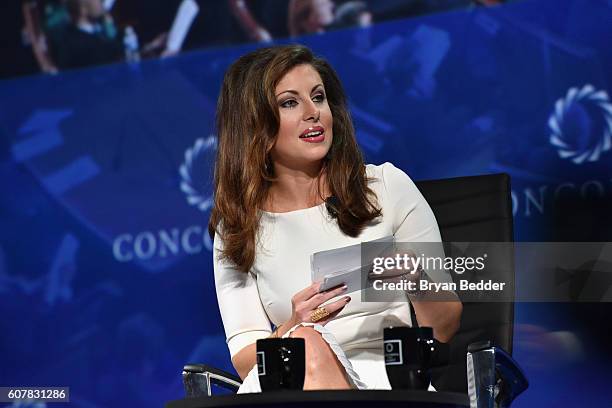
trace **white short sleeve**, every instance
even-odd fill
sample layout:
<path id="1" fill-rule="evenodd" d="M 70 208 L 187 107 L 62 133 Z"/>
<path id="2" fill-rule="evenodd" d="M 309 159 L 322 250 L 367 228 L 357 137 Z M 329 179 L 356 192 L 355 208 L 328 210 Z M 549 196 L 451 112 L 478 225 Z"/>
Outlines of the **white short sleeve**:
<path id="1" fill-rule="evenodd" d="M 403 171 L 399 169 L 392 164 L 387 162 L 382 165 L 382 169 L 383 181 L 388 203 L 386 207 L 390 209 L 393 216 L 393 229 L 394 235 L 397 241 L 433 242 L 440 242 L 441 238 L 437 222 L 433 213 L 429 205 L 410 177 Z"/>
<path id="2" fill-rule="evenodd" d="M 245 273 L 236 269 L 226 261 L 221 261 L 218 257 L 223 244 L 218 234 L 215 234 L 213 249 L 213 261 L 216 292 L 221 316 L 230 353 L 232 357 L 243 348 L 255 342 L 259 339 L 267 337 L 271 334 L 271 325 L 260 299 L 256 280 L 252 273 Z"/>

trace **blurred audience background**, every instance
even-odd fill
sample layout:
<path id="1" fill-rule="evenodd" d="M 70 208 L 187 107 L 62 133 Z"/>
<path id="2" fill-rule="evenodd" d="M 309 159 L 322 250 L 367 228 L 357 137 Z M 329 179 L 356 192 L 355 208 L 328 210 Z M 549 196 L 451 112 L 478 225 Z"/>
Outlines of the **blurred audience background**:
<path id="1" fill-rule="evenodd" d="M 454 9 L 497 5 L 504 0 L 221 0 L 214 1 L 197 0 L 7 0 L 2 6 L 0 36 L 5 54 L 0 69 L 0 78 L 43 73 L 54 74 L 61 70 L 124 61 L 137 61 L 142 58 L 167 57 L 192 49 L 223 46 L 248 42 L 268 42 L 276 39 L 321 33 L 330 30 L 352 27 L 366 27 L 374 23 Z"/>

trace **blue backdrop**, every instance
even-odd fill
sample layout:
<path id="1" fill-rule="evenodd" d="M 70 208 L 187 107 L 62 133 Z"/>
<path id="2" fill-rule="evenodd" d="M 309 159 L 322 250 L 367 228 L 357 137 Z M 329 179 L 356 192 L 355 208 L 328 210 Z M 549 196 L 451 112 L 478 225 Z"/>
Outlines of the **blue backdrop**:
<path id="1" fill-rule="evenodd" d="M 210 205 L 210 176 L 215 145 L 214 106 L 224 71 L 235 58 L 256 46 L 202 51 L 132 66 L 124 64 L 0 82 L 0 314 L 0 385 L 70 386 L 72 404 L 79 407 L 150 406 L 183 396 L 179 370 L 186 361 L 201 361 L 231 370 L 213 285 L 210 243 L 206 231 Z M 517 240 L 609 240 L 609 230 L 582 217 L 612 191 L 612 106 L 607 92 L 612 89 L 612 2 L 601 0 L 525 0 L 502 7 L 472 9 L 380 24 L 366 30 L 344 30 L 300 39 L 332 62 L 346 86 L 359 141 L 369 163 L 391 161 L 417 180 L 506 171 L 511 174 Z M 517 407 L 609 404 L 612 397 L 606 342 L 601 339 L 610 327 L 607 305 L 517 304 L 515 352 L 533 385 L 516 403 Z M 570 200 L 569 212 L 558 212 L 558 203 Z"/>

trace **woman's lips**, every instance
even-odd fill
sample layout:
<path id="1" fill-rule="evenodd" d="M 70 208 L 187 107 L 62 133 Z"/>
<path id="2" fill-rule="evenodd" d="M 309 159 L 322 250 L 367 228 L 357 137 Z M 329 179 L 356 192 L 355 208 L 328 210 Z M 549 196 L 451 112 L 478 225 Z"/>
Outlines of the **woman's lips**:
<path id="1" fill-rule="evenodd" d="M 305 137 L 301 137 L 300 140 L 301 140 L 308 143 L 319 143 L 325 140 L 325 133 L 321 133 L 321 134 L 317 136 Z"/>
<path id="2" fill-rule="evenodd" d="M 319 126 L 306 129 L 299 137 L 302 140 L 309 143 L 319 143 L 325 140 L 324 128 Z"/>

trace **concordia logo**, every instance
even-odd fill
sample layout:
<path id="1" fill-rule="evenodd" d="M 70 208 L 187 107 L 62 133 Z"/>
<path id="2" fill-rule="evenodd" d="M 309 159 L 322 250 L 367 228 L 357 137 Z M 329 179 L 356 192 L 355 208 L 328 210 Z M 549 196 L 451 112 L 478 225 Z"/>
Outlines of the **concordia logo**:
<path id="1" fill-rule="evenodd" d="M 188 148 L 185 152 L 185 161 L 180 165 L 179 171 L 181 178 L 180 189 L 185 193 L 187 201 L 190 205 L 195 206 L 200 210 L 204 212 L 212 207 L 213 200 L 211 192 L 205 192 L 203 187 L 210 183 L 205 180 L 198 180 L 195 174 L 194 169 L 199 161 L 207 161 L 201 156 L 208 155 L 216 150 L 217 140 L 213 134 L 207 138 L 198 138 L 192 147 Z"/>
<path id="2" fill-rule="evenodd" d="M 592 85 L 588 84 L 581 88 L 573 87 L 569 89 L 565 97 L 558 100 L 555 104 L 555 108 L 549 119 L 548 124 L 551 131 L 549 142 L 558 149 L 558 153 L 561 158 L 570 160 L 575 164 L 580 165 L 586 162 L 597 162 L 602 154 L 612 148 L 612 105 L 605 91 L 596 91 Z"/>
<path id="3" fill-rule="evenodd" d="M 205 248 L 212 252 L 212 243 L 204 225 L 191 225 L 184 228 L 177 228 L 163 229 L 156 231 L 143 231 L 136 234 L 127 233 L 121 234 L 114 239 L 113 246 L 113 257 L 120 262 L 128 262 L 136 260 L 145 261 L 151 260 L 158 261 L 171 256 L 199 254 Z M 212 135 L 206 138 L 198 138 L 193 145 L 185 151 L 185 159 L 179 169 L 181 181 L 180 188 L 185 194 L 188 203 L 204 213 L 211 208 L 213 201 L 210 185 L 210 172 L 208 168 L 213 161 L 213 157 L 217 144 L 216 136 Z"/>
<path id="4" fill-rule="evenodd" d="M 600 161 L 602 154 L 612 149 L 612 105 L 606 92 L 602 90 L 598 92 L 590 83 L 579 88 L 574 86 L 568 90 L 565 96 L 556 101 L 554 110 L 548 121 L 548 126 L 551 132 L 549 139 L 550 144 L 556 148 L 560 157 L 578 165 Z M 543 214 L 551 208 L 562 196 L 577 197 L 587 200 L 596 200 L 603 199 L 612 193 L 612 181 L 607 172 L 599 172 L 603 178 L 596 179 L 557 181 L 551 179 L 548 184 L 525 187 L 520 191 L 512 190 L 512 198 L 513 216 L 518 214 L 527 218 Z M 519 214 L 519 207 L 525 208 Z"/>

